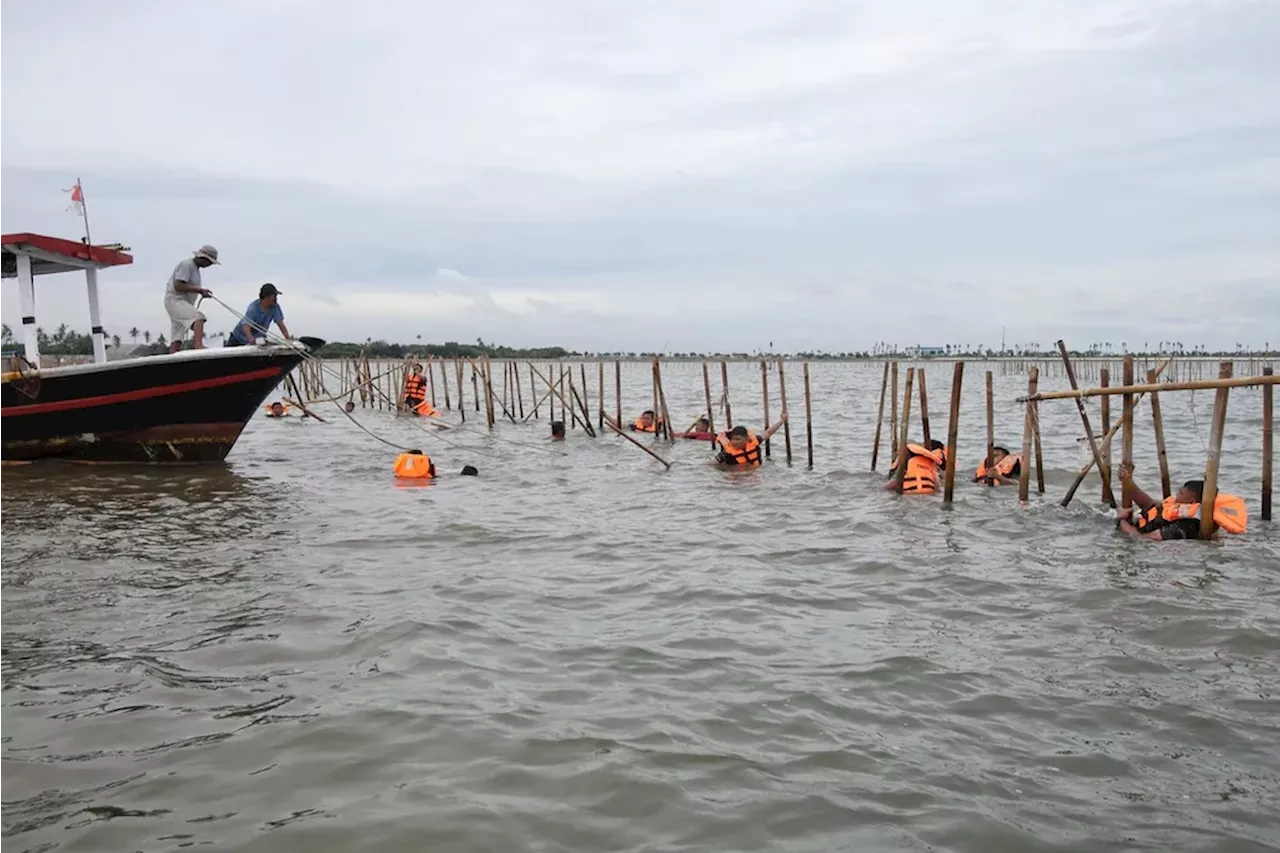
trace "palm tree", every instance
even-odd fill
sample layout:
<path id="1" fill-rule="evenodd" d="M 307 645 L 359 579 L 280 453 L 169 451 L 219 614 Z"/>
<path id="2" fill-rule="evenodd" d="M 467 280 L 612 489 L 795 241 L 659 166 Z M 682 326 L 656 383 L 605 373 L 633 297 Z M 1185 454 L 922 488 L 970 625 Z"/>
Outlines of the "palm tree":
<path id="1" fill-rule="evenodd" d="M 162 333 L 157 335 L 156 341 L 159 346 L 164 347 L 167 345 L 166 342 L 165 337 Z"/>
<path id="2" fill-rule="evenodd" d="M 121 346 L 121 339 L 119 335 L 113 335 L 112 337 L 113 347 L 117 349 Z"/>
<path id="3" fill-rule="evenodd" d="M 144 342 L 148 345 L 150 345 L 152 336 L 150 331 L 143 331 L 143 336 Z"/>
<path id="4" fill-rule="evenodd" d="M 129 330 L 129 334 L 132 341 L 135 345 L 140 333 L 138 327 L 133 327 Z"/>

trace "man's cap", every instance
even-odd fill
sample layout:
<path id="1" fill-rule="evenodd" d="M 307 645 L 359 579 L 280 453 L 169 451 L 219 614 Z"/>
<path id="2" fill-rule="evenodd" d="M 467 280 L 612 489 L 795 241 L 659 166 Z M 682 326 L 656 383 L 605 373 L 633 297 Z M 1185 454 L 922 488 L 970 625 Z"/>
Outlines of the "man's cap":
<path id="1" fill-rule="evenodd" d="M 265 298 L 272 295 L 280 295 L 283 293 L 277 289 L 273 283 L 266 283 L 261 286 L 259 293 L 259 299 Z"/>
<path id="2" fill-rule="evenodd" d="M 205 244 L 198 249 L 193 253 L 196 258 L 204 258 L 215 264 L 220 264 L 218 257 L 218 251 L 213 245 Z"/>

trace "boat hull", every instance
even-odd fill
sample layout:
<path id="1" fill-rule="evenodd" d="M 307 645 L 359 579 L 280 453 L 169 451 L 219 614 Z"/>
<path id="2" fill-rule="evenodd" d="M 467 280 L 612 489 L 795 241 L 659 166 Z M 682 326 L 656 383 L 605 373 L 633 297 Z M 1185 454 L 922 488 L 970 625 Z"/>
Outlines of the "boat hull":
<path id="1" fill-rule="evenodd" d="M 18 377 L 7 376 L 0 392 L 3 458 L 6 463 L 52 458 L 94 463 L 202 463 L 222 461 L 234 445 L 245 425 L 268 396 L 305 355 L 303 350 L 284 346 L 191 352 L 40 371 Z"/>

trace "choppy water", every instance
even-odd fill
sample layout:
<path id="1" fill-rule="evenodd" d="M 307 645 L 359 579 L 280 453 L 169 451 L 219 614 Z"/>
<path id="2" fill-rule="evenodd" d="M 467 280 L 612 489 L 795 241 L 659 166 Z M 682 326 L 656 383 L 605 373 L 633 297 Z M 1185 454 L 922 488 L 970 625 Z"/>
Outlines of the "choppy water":
<path id="1" fill-rule="evenodd" d="M 1074 403 L 1043 404 L 1049 492 L 1019 510 L 1014 491 L 962 486 L 950 513 L 936 499 L 887 497 L 867 469 L 880 369 L 825 363 L 813 366 L 816 471 L 775 461 L 756 473 L 727 473 L 704 466 L 705 444 L 661 447 L 677 463 L 670 472 L 616 437 L 545 444 L 546 421 L 448 435 L 450 448 L 383 412 L 359 411 L 362 424 L 431 451 L 445 477 L 429 488 L 394 488 L 390 452 L 345 423 L 253 420 L 224 470 L 26 468 L 3 471 L 3 825 L 5 850 L 554 851 L 930 850 L 935 851 L 1275 851 L 1280 828 L 1280 538 L 1258 519 L 1260 393 L 1232 392 L 1222 487 L 1247 496 L 1254 516 L 1250 533 L 1217 544 L 1134 542 L 1112 531 L 1092 478 L 1068 511 L 1056 506 L 1080 461 Z M 1162 399 L 1175 481 L 1201 471 L 1212 396 Z M 981 365 L 969 365 L 961 430 L 962 459 L 972 468 L 984 445 Z M 700 368 L 669 364 L 664 373 L 674 418 L 693 417 L 703 396 Z M 1022 377 L 997 377 L 999 441 L 1020 443 Z M 759 420 L 759 367 L 732 366 L 735 419 Z M 1139 481 L 1159 488 L 1145 405 L 1138 426 Z M 930 372 L 934 433 L 944 434 L 950 367 Z M 627 366 L 627 412 L 646 407 L 648 366 Z M 804 447 L 799 369 L 788 375 L 798 455 Z M 466 462 L 481 468 L 478 479 L 455 476 Z"/>

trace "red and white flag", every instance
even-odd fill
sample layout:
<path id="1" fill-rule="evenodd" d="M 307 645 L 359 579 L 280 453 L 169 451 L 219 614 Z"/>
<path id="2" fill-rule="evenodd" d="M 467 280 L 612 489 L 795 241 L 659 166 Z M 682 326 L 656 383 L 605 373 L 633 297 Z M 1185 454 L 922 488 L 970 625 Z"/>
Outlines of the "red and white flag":
<path id="1" fill-rule="evenodd" d="M 79 180 L 70 191 L 71 202 L 67 209 L 82 217 L 86 216 L 82 189 Z"/>

